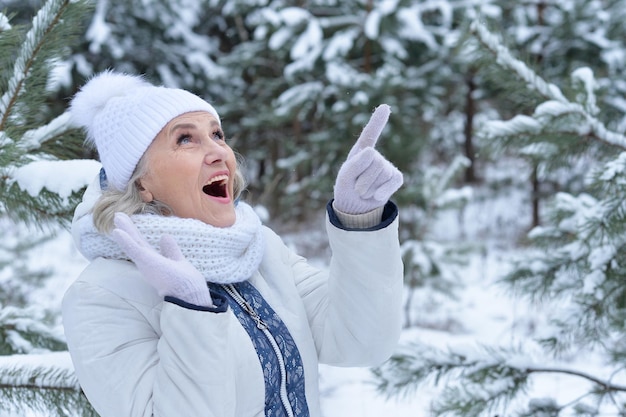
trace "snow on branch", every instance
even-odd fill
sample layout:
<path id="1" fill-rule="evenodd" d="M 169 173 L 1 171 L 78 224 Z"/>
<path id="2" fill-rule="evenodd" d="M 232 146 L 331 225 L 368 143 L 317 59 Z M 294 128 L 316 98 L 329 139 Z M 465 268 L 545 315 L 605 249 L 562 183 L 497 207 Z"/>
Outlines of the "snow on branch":
<path id="1" fill-rule="evenodd" d="M 90 184 L 97 175 L 101 167 L 100 162 L 93 160 L 67 160 L 63 161 L 55 160 L 37 160 L 13 170 L 10 175 L 10 181 L 16 181 L 19 187 L 33 197 L 36 197 L 45 189 L 56 194 L 65 201 L 74 193 Z"/>
<path id="2" fill-rule="evenodd" d="M 485 411 L 490 411 L 492 415 L 499 409 L 506 409 L 516 395 L 525 391 L 533 375 L 546 373 L 574 377 L 590 382 L 604 392 L 624 392 L 626 387 L 589 373 L 558 366 L 542 366 L 546 358 L 537 358 L 531 345 L 511 349 L 507 348 L 490 348 L 483 346 L 466 346 L 461 345 L 443 350 L 431 346 L 415 343 L 407 346 L 374 371 L 377 381 L 377 390 L 390 395 L 399 392 L 409 394 L 420 385 L 431 382 L 445 388 L 431 408 L 435 415 L 453 414 L 474 417 L 485 415 Z"/>
<path id="3" fill-rule="evenodd" d="M 5 13 L 0 12 L 0 31 L 7 31 L 11 29 L 12 27 L 10 24 L 8 17 L 4 14 Z"/>
<path id="4" fill-rule="evenodd" d="M 76 391 L 80 390 L 79 384 L 74 372 L 69 353 L 65 351 L 36 354 L 0 355 L 0 389 L 33 388 L 59 390 L 69 390 Z"/>
<path id="5" fill-rule="evenodd" d="M 593 71 L 588 67 L 583 67 L 577 69 L 572 72 L 571 76 L 573 80 L 577 80 L 583 84 L 586 92 L 586 101 L 585 106 L 588 112 L 594 115 L 598 114 L 600 110 L 597 106 L 596 102 L 595 89 L 597 88 L 597 84 L 594 77 Z"/>
<path id="6" fill-rule="evenodd" d="M 525 116 L 518 116 L 509 121 L 495 121 L 486 123 L 487 137 L 537 134 L 546 128 L 554 130 L 554 118 L 572 115 L 580 117 L 581 121 L 575 126 L 567 125 L 565 130 L 558 130 L 553 133 L 563 133 L 581 136 L 588 136 L 606 144 L 626 150 L 626 136 L 610 130 L 599 120 L 594 116 L 600 112 L 596 104 L 595 90 L 596 85 L 591 68 L 579 68 L 571 73 L 572 81 L 582 83 L 586 94 L 584 103 L 573 102 L 568 99 L 557 86 L 546 81 L 523 62 L 515 58 L 507 47 L 479 21 L 473 20 L 471 27 L 472 31 L 483 45 L 496 56 L 497 64 L 512 71 L 521 79 L 526 82 L 528 87 L 540 93 L 547 100 L 536 108 L 532 118 Z"/>
<path id="7" fill-rule="evenodd" d="M 70 117 L 69 112 L 65 112 L 45 125 L 27 132 L 23 135 L 18 147 L 26 152 L 37 149 L 45 142 L 56 136 L 59 136 L 70 129 Z"/>
<path id="8" fill-rule="evenodd" d="M 548 99 L 555 100 L 566 104 L 568 101 L 559 88 L 555 85 L 544 80 L 523 62 L 513 57 L 509 49 L 501 43 L 500 39 L 489 31 L 483 24 L 476 20 L 471 23 L 471 30 L 488 49 L 495 54 L 499 65 L 512 70 L 522 79 Z"/>

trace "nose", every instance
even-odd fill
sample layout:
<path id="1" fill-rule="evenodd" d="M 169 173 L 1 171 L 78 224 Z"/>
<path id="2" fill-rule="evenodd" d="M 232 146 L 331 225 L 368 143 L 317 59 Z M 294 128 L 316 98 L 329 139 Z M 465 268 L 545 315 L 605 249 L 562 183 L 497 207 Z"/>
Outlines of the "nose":
<path id="1" fill-rule="evenodd" d="M 213 140 L 206 140 L 204 148 L 204 162 L 209 165 L 221 162 L 225 160 L 226 156 L 226 149 L 222 146 Z"/>

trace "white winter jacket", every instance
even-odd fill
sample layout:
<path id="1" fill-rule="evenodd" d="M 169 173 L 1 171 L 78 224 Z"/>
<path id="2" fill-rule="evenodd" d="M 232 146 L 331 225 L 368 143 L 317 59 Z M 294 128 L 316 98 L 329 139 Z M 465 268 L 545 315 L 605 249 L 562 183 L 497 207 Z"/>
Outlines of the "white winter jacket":
<path id="1" fill-rule="evenodd" d="M 248 335 L 230 308 L 221 313 L 188 308 L 173 302 L 165 301 L 143 280 L 134 264 L 126 261 L 96 258 L 68 289 L 63 301 L 63 319 L 68 345 L 78 379 L 88 399 L 102 417 L 241 417 L 264 416 L 264 377 L 257 354 Z M 327 229 L 332 255 L 328 271 L 315 268 L 288 248 L 275 233 L 265 227 L 266 252 L 258 271 L 249 280 L 284 322 L 296 344 L 303 362 L 306 399 L 311 417 L 321 417 L 318 388 L 318 362 L 341 366 L 374 366 L 388 359 L 400 335 L 403 272 L 399 249 L 397 210 L 389 203 L 386 223 L 370 230 L 343 230 L 329 208 Z"/>

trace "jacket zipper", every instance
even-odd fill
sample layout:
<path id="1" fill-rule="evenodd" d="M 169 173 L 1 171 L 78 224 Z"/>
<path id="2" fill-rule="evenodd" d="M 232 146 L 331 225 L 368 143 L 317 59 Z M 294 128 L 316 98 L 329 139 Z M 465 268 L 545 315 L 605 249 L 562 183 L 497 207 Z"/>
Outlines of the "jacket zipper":
<path id="1" fill-rule="evenodd" d="M 278 359 L 281 377 L 280 392 L 281 401 L 289 417 L 294 417 L 293 411 L 289 402 L 286 387 L 286 368 L 283 356 L 278 344 L 269 329 L 267 325 L 260 316 L 235 288 L 232 284 L 223 285 L 223 287 L 228 293 L 250 316 L 254 321 L 258 329 L 262 331 L 270 343 Z"/>

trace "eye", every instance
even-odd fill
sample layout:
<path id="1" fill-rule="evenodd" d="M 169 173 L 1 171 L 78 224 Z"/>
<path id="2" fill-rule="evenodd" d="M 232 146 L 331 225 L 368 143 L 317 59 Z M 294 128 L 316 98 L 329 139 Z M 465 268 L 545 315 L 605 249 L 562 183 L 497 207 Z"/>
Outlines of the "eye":
<path id="1" fill-rule="evenodd" d="M 191 135 L 185 133 L 178 136 L 176 143 L 178 145 L 184 145 L 190 143 L 192 139 Z"/>
<path id="2" fill-rule="evenodd" d="M 213 139 L 217 141 L 221 141 L 224 140 L 224 133 L 220 130 L 216 130 L 213 134 Z"/>

